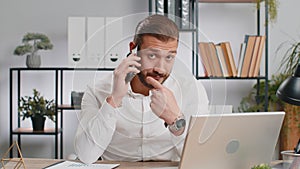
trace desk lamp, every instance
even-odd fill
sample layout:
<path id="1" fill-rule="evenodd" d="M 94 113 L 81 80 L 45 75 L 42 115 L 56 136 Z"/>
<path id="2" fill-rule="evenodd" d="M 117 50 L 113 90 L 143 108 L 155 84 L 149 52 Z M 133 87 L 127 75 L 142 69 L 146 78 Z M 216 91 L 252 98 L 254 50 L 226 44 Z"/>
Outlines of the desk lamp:
<path id="1" fill-rule="evenodd" d="M 284 81 L 282 83 L 278 89 L 276 93 L 276 96 L 283 101 L 294 105 L 300 106 L 300 62 L 299 62 L 296 69 L 295 73 L 290 77 L 289 77 Z M 296 154 L 300 154 L 300 138 L 299 141 L 297 145 L 296 144 L 295 152 Z"/>
<path id="2" fill-rule="evenodd" d="M 300 106 L 300 63 L 298 63 L 295 73 L 290 77 L 289 77 L 283 82 L 282 83 L 278 89 L 276 94 L 278 98 L 287 103 Z"/>

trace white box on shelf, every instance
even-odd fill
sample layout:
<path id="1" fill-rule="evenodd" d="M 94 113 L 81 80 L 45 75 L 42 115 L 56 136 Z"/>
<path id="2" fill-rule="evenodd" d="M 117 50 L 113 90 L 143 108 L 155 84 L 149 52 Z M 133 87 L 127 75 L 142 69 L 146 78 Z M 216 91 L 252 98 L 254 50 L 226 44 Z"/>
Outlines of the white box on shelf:
<path id="1" fill-rule="evenodd" d="M 123 38 L 123 22 L 122 18 L 112 17 L 68 17 L 68 51 L 69 63 L 72 67 L 76 67 L 109 68 L 114 68 L 120 63 L 122 58 L 125 57 L 128 51 L 128 39 Z"/>
<path id="2" fill-rule="evenodd" d="M 85 57 L 86 53 L 85 42 L 86 42 L 85 31 L 85 17 L 69 17 L 68 20 L 68 58 L 69 64 L 73 65 L 73 66 L 78 63 Z"/>
<path id="3" fill-rule="evenodd" d="M 115 68 L 121 61 L 122 57 L 124 57 L 124 53 L 126 53 L 123 49 L 123 23 L 122 18 L 112 17 L 106 17 L 105 20 L 105 68 Z"/>
<path id="4" fill-rule="evenodd" d="M 105 28 L 105 21 L 103 17 L 88 17 L 87 20 L 87 57 L 89 61 L 92 64 L 96 67 L 100 68 L 104 68 L 104 62 L 105 44 L 104 40 Z"/>

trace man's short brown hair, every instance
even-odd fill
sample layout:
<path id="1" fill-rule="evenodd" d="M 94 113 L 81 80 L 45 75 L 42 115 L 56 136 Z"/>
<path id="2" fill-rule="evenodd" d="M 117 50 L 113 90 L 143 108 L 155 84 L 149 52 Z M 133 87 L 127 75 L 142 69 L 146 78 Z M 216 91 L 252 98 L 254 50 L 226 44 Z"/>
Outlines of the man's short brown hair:
<path id="1" fill-rule="evenodd" d="M 171 20 L 165 16 L 156 14 L 150 16 L 139 22 L 139 23 L 136 28 L 134 39 L 134 41 L 139 47 L 143 42 L 142 43 L 142 38 L 144 35 L 148 35 L 153 36 L 158 39 L 164 42 L 166 42 L 170 40 L 178 40 L 179 38 L 179 33 L 177 25 Z"/>

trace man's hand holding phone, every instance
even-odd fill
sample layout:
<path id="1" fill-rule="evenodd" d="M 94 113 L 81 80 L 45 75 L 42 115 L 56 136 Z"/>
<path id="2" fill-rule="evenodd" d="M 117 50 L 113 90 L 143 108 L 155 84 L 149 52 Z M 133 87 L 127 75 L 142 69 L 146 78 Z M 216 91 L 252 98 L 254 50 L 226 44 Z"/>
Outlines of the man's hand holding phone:
<path id="1" fill-rule="evenodd" d="M 122 60 L 122 62 L 116 67 L 114 71 L 113 82 L 113 86 L 111 95 L 107 98 L 107 102 L 113 106 L 114 107 L 118 107 L 121 105 L 123 97 L 126 95 L 128 88 L 129 83 L 125 81 L 127 74 L 131 72 L 136 75 L 137 74 L 141 71 L 138 69 L 141 65 L 139 62 L 141 58 L 136 55 L 136 54 L 133 53 L 129 55 L 129 56 Z"/>

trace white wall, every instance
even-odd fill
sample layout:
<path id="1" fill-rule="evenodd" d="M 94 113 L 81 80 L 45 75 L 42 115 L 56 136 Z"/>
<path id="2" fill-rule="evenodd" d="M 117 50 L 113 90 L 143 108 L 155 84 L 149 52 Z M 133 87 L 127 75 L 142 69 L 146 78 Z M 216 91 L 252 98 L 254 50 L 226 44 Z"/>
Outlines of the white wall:
<path id="1" fill-rule="evenodd" d="M 0 0 L 0 38 L 0 91 L 1 95 L 0 100 L 0 155 L 1 157 L 9 145 L 9 108 L 8 75 L 10 67 L 25 66 L 25 57 L 15 56 L 12 53 L 15 47 L 20 44 L 21 37 L 27 32 L 42 32 L 47 34 L 54 44 L 54 50 L 42 52 L 42 66 L 68 66 L 67 49 L 67 16 L 123 16 L 148 11 L 148 1 L 134 0 L 119 1 L 115 0 L 106 1 L 102 0 L 66 0 L 62 1 L 56 0 L 47 1 L 41 0 L 28 0 L 24 1 L 12 0 Z M 255 18 L 253 15 L 255 11 L 254 5 L 244 4 L 200 4 L 200 15 L 201 24 L 200 28 L 207 36 L 211 40 L 216 42 L 226 40 L 231 41 L 235 55 L 237 55 L 237 46 L 242 40 L 244 33 L 255 33 Z M 269 70 L 271 74 L 276 71 L 279 56 L 275 57 L 275 51 L 281 42 L 294 38 L 298 40 L 300 25 L 297 8 L 300 4 L 299 0 L 279 0 L 280 4 L 278 20 L 273 26 L 270 26 Z M 255 81 L 228 81 L 204 82 L 212 103 L 217 104 L 232 104 L 236 108 L 239 104 L 241 98 L 247 94 Z M 41 136 L 26 136 L 22 141 L 23 152 L 26 157 L 54 157 L 54 152 L 53 136 L 49 136 L 45 137 Z M 64 126 L 64 154 L 66 155 L 73 152 L 73 138 L 77 123 L 75 112 L 66 112 Z M 34 74 L 24 77 L 28 89 L 24 88 L 25 92 L 29 93 L 33 87 L 39 86 L 40 88 L 46 96 L 52 97 L 51 87 L 41 79 L 48 80 L 45 76 Z M 70 88 L 66 88 L 66 94 L 65 99 L 69 98 Z M 72 74 L 69 78 L 72 82 Z"/>

